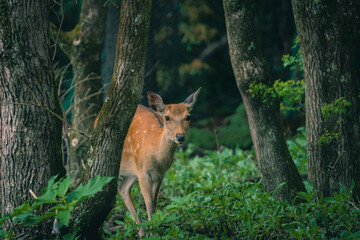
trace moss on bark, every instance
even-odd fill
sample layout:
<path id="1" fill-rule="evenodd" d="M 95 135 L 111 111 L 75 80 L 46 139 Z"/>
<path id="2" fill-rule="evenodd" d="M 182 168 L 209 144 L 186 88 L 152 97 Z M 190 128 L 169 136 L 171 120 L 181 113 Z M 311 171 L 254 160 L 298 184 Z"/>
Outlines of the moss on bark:
<path id="1" fill-rule="evenodd" d="M 280 184 L 285 182 L 286 186 L 279 189 L 276 194 L 280 199 L 287 200 L 293 200 L 297 192 L 305 190 L 301 177 L 291 157 L 286 144 L 280 123 L 279 98 L 273 98 L 271 103 L 266 101 L 258 97 L 253 96 L 249 93 L 250 85 L 259 84 L 263 84 L 267 86 L 272 86 L 273 81 L 269 75 L 265 62 L 260 53 L 257 47 L 254 22 L 253 4 L 253 0 L 224 0 L 223 2 L 225 13 L 230 55 L 234 73 L 238 87 L 243 99 L 249 121 L 251 136 L 255 149 L 259 168 L 266 190 L 273 190 Z"/>

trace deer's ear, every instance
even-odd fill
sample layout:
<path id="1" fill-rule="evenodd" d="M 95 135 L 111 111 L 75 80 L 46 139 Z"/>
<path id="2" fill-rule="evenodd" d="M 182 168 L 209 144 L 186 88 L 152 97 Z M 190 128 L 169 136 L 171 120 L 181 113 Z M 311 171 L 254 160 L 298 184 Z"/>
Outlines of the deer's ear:
<path id="1" fill-rule="evenodd" d="M 189 113 L 193 108 L 197 99 L 198 94 L 200 93 L 201 87 L 197 90 L 197 91 L 193 93 L 189 96 L 188 96 L 184 102 L 184 104 L 187 106 Z"/>
<path id="2" fill-rule="evenodd" d="M 148 101 L 150 108 L 157 112 L 161 113 L 164 112 L 165 108 L 165 104 L 163 102 L 162 98 L 157 94 L 153 92 L 150 91 L 147 93 L 148 97 Z"/>

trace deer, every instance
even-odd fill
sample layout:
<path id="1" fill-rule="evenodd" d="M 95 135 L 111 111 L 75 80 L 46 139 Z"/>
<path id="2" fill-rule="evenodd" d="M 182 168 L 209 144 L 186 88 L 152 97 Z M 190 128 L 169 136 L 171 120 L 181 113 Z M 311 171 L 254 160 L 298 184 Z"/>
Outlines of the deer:
<path id="1" fill-rule="evenodd" d="M 147 93 L 149 108 L 142 105 L 138 106 L 125 139 L 121 159 L 119 177 L 123 179 L 118 187 L 118 190 L 128 210 L 138 225 L 142 222 L 138 216 L 131 197 L 131 188 L 137 180 L 140 186 L 141 192 L 145 202 L 149 222 L 155 210 L 158 193 L 165 174 L 174 161 L 174 154 L 178 146 L 184 142 L 189 128 L 190 120 L 190 112 L 193 108 L 201 88 L 198 90 L 187 97 L 183 103 L 165 105 L 161 97 L 157 94 L 151 91 Z M 139 233 L 140 237 L 144 236 L 144 229 L 141 227 Z"/>

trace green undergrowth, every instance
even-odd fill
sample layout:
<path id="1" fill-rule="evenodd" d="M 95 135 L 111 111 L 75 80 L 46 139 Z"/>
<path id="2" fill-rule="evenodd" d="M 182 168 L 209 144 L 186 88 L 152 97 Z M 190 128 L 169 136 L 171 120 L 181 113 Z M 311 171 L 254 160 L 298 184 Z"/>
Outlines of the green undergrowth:
<path id="1" fill-rule="evenodd" d="M 193 150 L 191 146 L 186 150 L 180 150 L 176 155 L 177 159 L 165 177 L 159 196 L 157 210 L 151 222 L 146 221 L 141 224 L 147 233 L 155 234 L 143 239 L 360 239 L 360 209 L 352 203 L 350 192 L 343 188 L 340 193 L 330 198 L 315 199 L 315 192 L 311 190 L 311 185 L 306 182 L 309 193 L 299 193 L 297 197 L 303 201 L 297 205 L 288 202 L 276 200 L 273 192 L 265 192 L 261 182 L 254 181 L 259 175 L 254 158 L 254 152 L 238 149 L 226 149 L 220 153 L 216 151 L 207 151 L 203 157 L 189 157 Z M 111 239 L 138 239 L 138 225 L 135 224 L 120 197 L 118 196 L 113 214 L 119 217 L 113 222 L 117 226 L 114 231 L 105 230 L 104 238 Z M 306 153 L 302 153 L 304 146 L 304 130 L 300 130 L 299 134 L 294 137 L 295 143 L 289 140 L 288 145 L 297 166 L 302 174 L 306 172 Z M 133 189 L 132 193 L 135 205 L 141 219 L 147 219 L 144 204 L 137 184 Z"/>
<path id="2" fill-rule="evenodd" d="M 206 119 L 198 122 L 198 125 L 208 126 L 209 127 L 198 128 L 192 127 L 189 131 L 186 141 L 195 145 L 196 147 L 206 149 L 217 149 L 217 143 L 222 146 L 233 148 L 237 146 L 243 149 L 247 149 L 251 147 L 252 144 L 249 127 L 244 105 L 240 104 L 236 109 L 234 113 L 226 118 L 224 120 L 220 126 L 216 126 L 213 119 Z"/>

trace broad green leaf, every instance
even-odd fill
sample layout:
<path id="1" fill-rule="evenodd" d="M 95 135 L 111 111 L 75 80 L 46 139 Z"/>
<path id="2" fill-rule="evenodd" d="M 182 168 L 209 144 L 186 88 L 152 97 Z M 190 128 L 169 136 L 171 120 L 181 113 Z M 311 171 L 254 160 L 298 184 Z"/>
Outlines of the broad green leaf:
<path id="1" fill-rule="evenodd" d="M 58 185 L 58 187 L 54 192 L 60 197 L 64 197 L 67 192 L 69 189 L 73 181 L 72 180 L 69 176 L 67 176 L 61 180 Z"/>
<path id="2" fill-rule="evenodd" d="M 52 177 L 51 178 L 48 182 L 48 186 L 47 187 L 39 198 L 35 200 L 35 202 L 32 207 L 36 207 L 40 205 L 50 203 L 54 203 L 56 200 L 56 194 L 54 191 L 54 185 L 58 184 L 56 183 L 54 183 L 58 175 L 56 175 Z"/>
<path id="3" fill-rule="evenodd" d="M 66 199 L 67 203 L 72 203 L 75 201 L 80 201 L 93 196 L 97 193 L 101 191 L 103 186 L 108 183 L 114 178 L 112 177 L 105 177 L 97 176 L 91 179 L 90 179 L 88 183 L 84 186 L 81 184 L 73 191 L 69 193 Z"/>
<path id="4" fill-rule="evenodd" d="M 39 217 L 34 215 L 31 213 L 26 213 L 19 215 L 15 218 L 14 219 L 14 223 L 16 223 L 20 221 L 22 221 L 24 225 L 29 226 L 33 225 L 37 223 L 39 219 Z"/>
<path id="5" fill-rule="evenodd" d="M 8 215 L 3 216 L 5 217 L 0 218 L 0 224 L 1 224 L 10 219 L 11 217 Z"/>
<path id="6" fill-rule="evenodd" d="M 53 207 L 48 210 L 51 211 L 58 209 L 66 209 L 67 208 L 64 204 L 60 203 L 61 204 L 56 205 Z"/>
<path id="7" fill-rule="evenodd" d="M 23 205 L 18 206 L 15 208 L 14 209 L 12 214 L 10 215 L 13 217 L 17 216 L 24 213 L 24 212 L 29 211 L 30 211 L 31 208 L 30 207 L 29 203 L 26 202 L 22 204 Z"/>
<path id="8" fill-rule="evenodd" d="M 39 217 L 39 222 L 40 222 L 46 219 L 54 217 L 56 215 L 55 212 L 48 212 L 44 214 Z"/>
<path id="9" fill-rule="evenodd" d="M 75 240 L 79 238 L 81 236 L 76 236 L 77 232 L 75 230 L 74 232 L 68 233 L 62 236 L 62 239 L 65 240 Z"/>
<path id="10" fill-rule="evenodd" d="M 68 226 L 69 222 L 71 218 L 71 212 L 73 209 L 71 206 L 70 208 L 58 211 L 57 215 L 57 219 L 58 219 L 60 223 L 66 226 Z"/>

